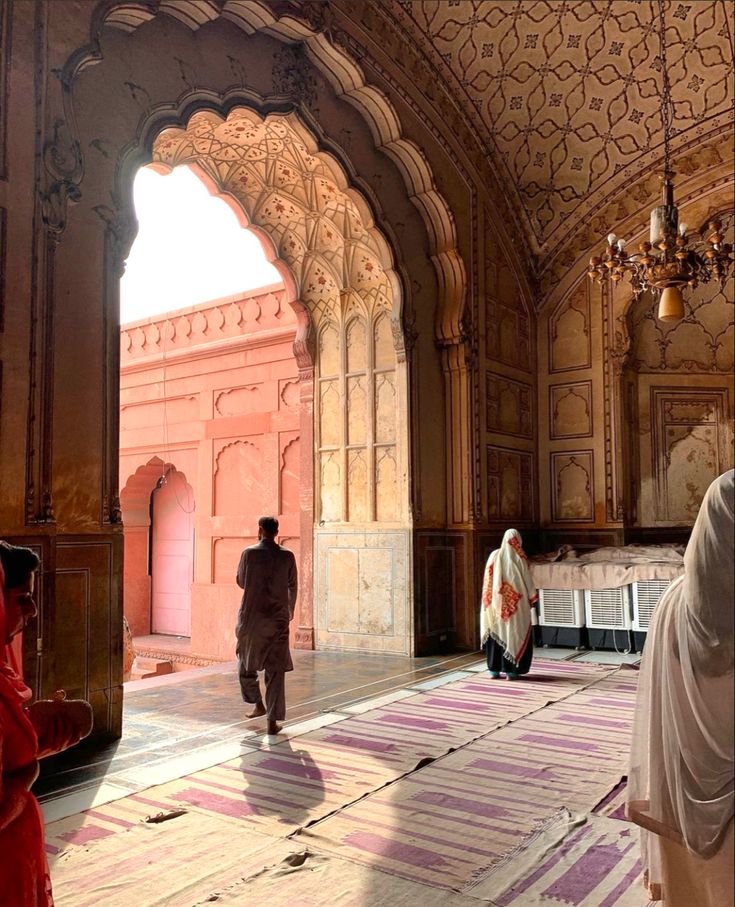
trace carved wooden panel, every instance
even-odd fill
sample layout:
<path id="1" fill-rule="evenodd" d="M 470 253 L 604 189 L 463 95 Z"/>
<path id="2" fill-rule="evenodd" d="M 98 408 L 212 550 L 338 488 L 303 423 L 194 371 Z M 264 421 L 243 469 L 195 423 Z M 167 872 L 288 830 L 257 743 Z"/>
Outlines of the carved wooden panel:
<path id="1" fill-rule="evenodd" d="M 522 438 L 533 438 L 533 389 L 531 385 L 489 373 L 486 380 L 487 394 L 487 430 Z"/>
<path id="2" fill-rule="evenodd" d="M 590 304 L 590 296 L 589 279 L 577 286 L 565 302 L 560 305 L 549 320 L 550 371 L 555 372 L 591 367 Z"/>
<path id="3" fill-rule="evenodd" d="M 89 542 L 67 538 L 58 542 L 56 549 L 55 596 L 53 607 L 45 617 L 41 682 L 41 697 L 49 697 L 56 689 L 65 689 L 69 698 L 86 698 L 93 706 L 96 733 L 104 733 L 114 720 L 113 710 L 115 678 L 122 676 L 122 616 L 116 579 L 113 574 L 113 543 L 102 541 Z"/>
<path id="4" fill-rule="evenodd" d="M 527 522 L 533 520 L 534 510 L 533 479 L 533 454 L 489 445 L 487 449 L 488 489 L 488 512 L 490 520 L 511 520 Z"/>
<path id="5" fill-rule="evenodd" d="M 656 483 L 656 517 L 659 521 L 693 523 L 696 518 L 703 496 L 712 480 L 733 464 L 726 454 L 726 425 L 729 414 L 729 396 L 728 389 L 700 390 L 652 387 L 651 392 L 651 411 L 653 418 L 653 473 Z"/>
<path id="6" fill-rule="evenodd" d="M 593 437 L 592 381 L 551 385 L 549 391 L 550 433 L 551 440 L 580 437 Z"/>
<path id="7" fill-rule="evenodd" d="M 572 521 L 577 522 L 594 522 L 595 517 L 594 498 L 593 450 L 557 452 L 551 454 L 552 504 L 552 515 L 554 522 Z"/>

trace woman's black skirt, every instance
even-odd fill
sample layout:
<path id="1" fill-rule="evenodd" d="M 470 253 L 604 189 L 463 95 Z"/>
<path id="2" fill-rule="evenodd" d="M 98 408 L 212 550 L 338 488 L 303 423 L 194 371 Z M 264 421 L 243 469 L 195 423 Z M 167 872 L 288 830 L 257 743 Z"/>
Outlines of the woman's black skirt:
<path id="1" fill-rule="evenodd" d="M 517 666 L 503 657 L 504 648 L 490 637 L 485 643 L 485 647 L 488 669 L 490 672 L 523 675 L 528 673 L 531 666 L 533 655 L 533 641 L 530 637 L 526 648 L 521 658 L 519 665 Z"/>

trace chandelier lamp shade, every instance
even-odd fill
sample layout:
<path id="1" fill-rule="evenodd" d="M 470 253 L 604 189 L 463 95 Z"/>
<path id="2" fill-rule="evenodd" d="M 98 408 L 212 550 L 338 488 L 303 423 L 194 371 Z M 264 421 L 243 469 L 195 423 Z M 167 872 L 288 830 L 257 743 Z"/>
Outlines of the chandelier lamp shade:
<path id="1" fill-rule="evenodd" d="M 731 245 L 723 242 L 721 223 L 717 220 L 710 220 L 696 249 L 691 244 L 687 225 L 679 222 L 679 213 L 674 198 L 673 172 L 670 162 L 670 144 L 674 115 L 666 58 L 664 2 L 659 0 L 660 63 L 662 73 L 662 116 L 664 127 L 664 167 L 662 177 L 662 203 L 651 211 L 649 241 L 640 244 L 636 252 L 626 250 L 626 241 L 611 233 L 607 236 L 607 246 L 603 254 L 590 259 L 588 275 L 595 282 L 616 284 L 627 275 L 636 297 L 646 290 L 660 290 L 658 319 L 665 322 L 678 322 L 685 317 L 683 290 L 714 279 L 724 283 L 733 261 Z"/>

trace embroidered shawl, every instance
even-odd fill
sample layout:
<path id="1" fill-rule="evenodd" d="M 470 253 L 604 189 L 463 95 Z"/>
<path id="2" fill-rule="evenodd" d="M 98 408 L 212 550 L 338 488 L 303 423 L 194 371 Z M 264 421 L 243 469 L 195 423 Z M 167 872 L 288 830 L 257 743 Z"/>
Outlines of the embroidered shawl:
<path id="1" fill-rule="evenodd" d="M 531 607 L 538 597 L 533 584 L 526 554 L 523 550 L 521 537 L 517 530 L 511 528 L 505 533 L 500 548 L 491 552 L 486 565 L 482 593 L 482 603 L 480 620 L 481 642 L 483 646 L 489 637 L 504 647 L 504 657 L 515 665 L 519 663 L 528 645 L 532 630 Z"/>

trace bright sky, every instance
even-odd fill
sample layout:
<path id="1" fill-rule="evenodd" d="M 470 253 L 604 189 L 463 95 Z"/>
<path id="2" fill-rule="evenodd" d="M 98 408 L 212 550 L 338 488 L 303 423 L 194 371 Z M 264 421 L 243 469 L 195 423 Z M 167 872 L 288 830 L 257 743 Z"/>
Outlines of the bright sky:
<path id="1" fill-rule="evenodd" d="M 188 167 L 182 166 L 165 176 L 145 167 L 139 171 L 134 181 L 134 202 L 139 224 L 139 231 L 132 247 L 121 282 L 121 324 L 279 282 L 280 274 L 265 258 L 261 245 L 254 235 L 240 226 L 235 215 L 225 202 L 210 195 L 206 187 Z"/>

